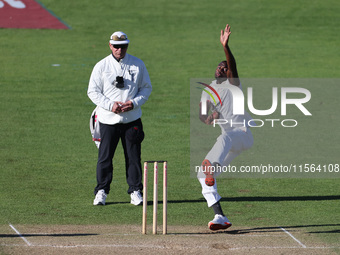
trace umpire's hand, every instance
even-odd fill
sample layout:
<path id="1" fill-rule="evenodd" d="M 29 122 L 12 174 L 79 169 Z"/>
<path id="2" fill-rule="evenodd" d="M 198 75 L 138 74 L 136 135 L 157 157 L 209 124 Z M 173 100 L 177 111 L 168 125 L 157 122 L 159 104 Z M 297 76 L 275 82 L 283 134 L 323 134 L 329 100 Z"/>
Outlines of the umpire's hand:
<path id="1" fill-rule="evenodd" d="M 132 110 L 134 107 L 133 103 L 131 102 L 133 101 L 128 101 L 124 103 L 122 102 L 115 102 L 112 108 L 112 112 L 116 113 L 117 114 L 124 112 L 126 112 Z"/>
<path id="2" fill-rule="evenodd" d="M 126 112 L 132 110 L 134 107 L 133 103 L 131 102 L 133 101 L 128 101 L 126 102 L 121 105 L 121 110 L 122 112 Z"/>
<path id="3" fill-rule="evenodd" d="M 112 112 L 113 112 L 117 114 L 121 113 L 122 112 L 122 108 L 121 107 L 123 103 L 121 102 L 115 102 L 112 108 Z"/>

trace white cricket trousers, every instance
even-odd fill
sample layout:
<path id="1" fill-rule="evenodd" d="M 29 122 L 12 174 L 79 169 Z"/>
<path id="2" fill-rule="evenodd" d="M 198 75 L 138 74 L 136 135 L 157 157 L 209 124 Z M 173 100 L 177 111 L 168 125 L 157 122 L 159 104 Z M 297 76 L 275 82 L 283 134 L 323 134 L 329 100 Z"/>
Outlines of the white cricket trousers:
<path id="1" fill-rule="evenodd" d="M 253 137 L 251 132 L 249 128 L 237 128 L 230 131 L 223 131 L 221 135 L 217 138 L 216 142 L 205 158 L 209 160 L 212 163 L 218 163 L 222 167 L 228 166 L 232 161 L 235 158 L 243 151 L 248 149 L 252 147 L 253 143 Z M 201 176 L 203 175 L 199 173 L 198 178 L 202 187 L 202 193 L 207 202 L 209 208 L 210 207 L 221 199 L 221 196 L 218 194 L 217 189 L 216 178 L 215 179 L 215 184 L 212 186 L 207 186 L 205 183 L 205 176 Z M 222 172 L 215 172 L 214 177 L 217 177 Z"/>

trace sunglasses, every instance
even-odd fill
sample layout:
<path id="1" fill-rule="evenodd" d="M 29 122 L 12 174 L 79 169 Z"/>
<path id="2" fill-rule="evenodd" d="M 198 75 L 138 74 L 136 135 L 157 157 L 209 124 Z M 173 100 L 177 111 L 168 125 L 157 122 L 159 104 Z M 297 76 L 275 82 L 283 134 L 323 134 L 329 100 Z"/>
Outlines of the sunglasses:
<path id="1" fill-rule="evenodd" d="M 125 49 L 128 47 L 128 44 L 112 45 L 114 44 L 111 45 L 116 49 L 120 49 L 118 48 Z"/>

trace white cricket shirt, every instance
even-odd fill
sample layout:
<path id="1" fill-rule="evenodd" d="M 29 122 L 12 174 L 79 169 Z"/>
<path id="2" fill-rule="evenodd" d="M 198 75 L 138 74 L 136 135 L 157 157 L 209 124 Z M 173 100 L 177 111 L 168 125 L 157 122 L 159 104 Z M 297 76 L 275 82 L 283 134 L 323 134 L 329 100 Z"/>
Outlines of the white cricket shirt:
<path id="1" fill-rule="evenodd" d="M 131 55 L 127 54 L 119 62 L 110 54 L 95 65 L 91 74 L 87 93 L 92 102 L 98 106 L 97 115 L 97 119 L 102 123 L 107 124 L 128 123 L 140 118 L 142 114 L 141 107 L 147 100 L 152 91 L 152 87 L 149 75 L 143 61 Z M 115 101 L 126 102 L 130 100 L 133 102 L 134 108 L 130 111 L 118 114 L 116 114 L 111 111 Z M 124 80 L 124 88 L 116 88 L 114 81 L 116 80 L 116 76 L 123 76 Z"/>
<path id="2" fill-rule="evenodd" d="M 232 92 L 230 91 L 230 87 L 234 87 L 234 85 L 230 84 L 228 79 L 220 84 L 217 84 L 215 79 L 210 85 L 217 93 L 221 99 L 222 105 L 217 99 L 215 100 L 207 93 L 203 90 L 201 98 L 201 103 L 205 101 L 210 101 L 211 105 L 212 105 L 214 110 L 218 111 L 220 114 L 218 118 L 220 121 L 216 123 L 222 128 L 222 132 L 232 130 L 236 128 L 245 128 L 249 127 L 249 123 L 252 119 L 248 112 L 245 111 L 242 115 L 233 113 L 233 102 L 234 100 Z M 206 88 L 206 90 L 210 91 L 210 94 L 217 98 L 213 91 L 210 88 Z M 243 94 L 241 85 L 239 85 L 239 91 Z"/>

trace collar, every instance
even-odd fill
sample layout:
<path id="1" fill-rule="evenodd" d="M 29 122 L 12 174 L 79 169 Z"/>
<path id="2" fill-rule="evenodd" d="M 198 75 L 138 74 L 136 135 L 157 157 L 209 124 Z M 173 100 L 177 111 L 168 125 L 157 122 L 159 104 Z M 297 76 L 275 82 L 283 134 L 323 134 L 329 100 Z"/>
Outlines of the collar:
<path id="1" fill-rule="evenodd" d="M 114 53 L 111 53 L 112 57 L 118 62 L 119 62 L 121 61 L 117 59 L 113 54 Z"/>

